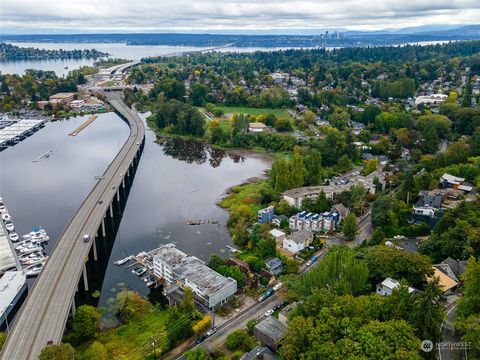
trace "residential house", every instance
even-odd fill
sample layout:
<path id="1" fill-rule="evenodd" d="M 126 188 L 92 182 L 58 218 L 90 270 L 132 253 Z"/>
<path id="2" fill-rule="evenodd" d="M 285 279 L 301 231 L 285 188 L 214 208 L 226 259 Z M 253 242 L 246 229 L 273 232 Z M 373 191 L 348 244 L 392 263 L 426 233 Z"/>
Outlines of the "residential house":
<path id="1" fill-rule="evenodd" d="M 383 296 L 390 296 L 394 290 L 399 288 L 401 283 L 397 280 L 392 278 L 386 278 L 386 279 L 381 282 L 383 283 L 377 284 L 376 291 L 376 293 Z M 409 287 L 408 288 L 409 293 L 413 293 L 416 289 Z"/>
<path id="2" fill-rule="evenodd" d="M 434 265 L 435 268 L 441 271 L 451 278 L 458 282 L 461 282 L 461 276 L 465 273 L 468 260 L 456 260 L 450 257 L 448 257 L 439 264 Z"/>
<path id="3" fill-rule="evenodd" d="M 277 246 L 277 247 L 281 247 L 286 236 L 285 232 L 282 231 L 277 229 L 273 229 L 268 233 L 275 239 Z"/>
<path id="4" fill-rule="evenodd" d="M 288 328 L 278 320 L 272 316 L 268 316 L 267 318 L 262 321 L 254 327 L 254 334 L 257 340 L 262 344 L 269 347 L 272 351 L 277 351 L 280 345 L 281 340 L 283 339 L 285 334 Z"/>
<path id="5" fill-rule="evenodd" d="M 275 257 L 276 258 L 271 258 L 266 260 L 265 263 L 267 270 L 271 273 L 276 276 L 282 273 L 284 270 L 283 264 L 279 258 Z"/>
<path id="6" fill-rule="evenodd" d="M 278 315 L 278 320 L 283 324 L 286 326 L 287 326 L 288 322 L 288 315 L 292 309 L 296 307 L 298 304 L 299 303 L 295 302 L 288 305 L 281 310 Z"/>
<path id="7" fill-rule="evenodd" d="M 339 215 L 338 221 L 340 222 L 341 220 L 346 218 L 346 216 L 348 216 L 350 212 L 350 210 L 341 203 L 340 203 L 338 204 L 337 204 L 332 207 L 332 211 L 336 211 Z"/>
<path id="8" fill-rule="evenodd" d="M 261 224 L 265 223 L 270 222 L 274 219 L 274 208 L 273 206 L 269 206 L 269 207 L 262 209 L 258 211 L 258 218 L 257 222 Z"/>
<path id="9" fill-rule="evenodd" d="M 283 249 L 287 250 L 292 253 L 296 254 L 304 249 L 311 243 L 313 239 L 313 235 L 312 231 L 300 230 L 301 231 L 296 231 L 286 237 L 283 241 Z"/>
<path id="10" fill-rule="evenodd" d="M 459 284 L 459 282 L 442 271 L 438 268 L 433 266 L 434 272 L 433 276 L 429 277 L 428 280 L 429 282 L 433 281 L 434 278 L 438 279 L 440 288 L 443 292 L 446 295 L 451 294 L 456 288 Z"/>
<path id="11" fill-rule="evenodd" d="M 420 197 L 419 203 L 422 205 L 435 208 L 441 208 L 444 200 L 447 194 L 446 191 L 435 189 L 436 190 L 424 191 L 420 191 L 419 195 Z"/>
<path id="12" fill-rule="evenodd" d="M 440 184 L 445 188 L 451 188 L 460 190 L 465 193 L 469 193 L 473 190 L 473 186 L 466 182 L 464 178 L 457 177 L 449 174 L 445 172 L 440 179 Z"/>

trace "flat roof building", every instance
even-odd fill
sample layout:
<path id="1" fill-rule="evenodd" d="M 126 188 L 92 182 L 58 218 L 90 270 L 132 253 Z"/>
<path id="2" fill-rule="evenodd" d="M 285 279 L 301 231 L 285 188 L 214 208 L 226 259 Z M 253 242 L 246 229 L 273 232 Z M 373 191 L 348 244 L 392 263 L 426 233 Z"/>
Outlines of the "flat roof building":
<path id="1" fill-rule="evenodd" d="M 175 284 L 182 288 L 188 287 L 192 290 L 197 299 L 212 309 L 216 305 L 225 303 L 237 290 L 237 282 L 233 279 L 229 277 L 224 277 L 204 264 L 204 262 L 197 258 L 186 254 L 175 248 L 175 244 L 166 244 L 157 249 L 153 258 L 154 270 L 154 275 L 163 279 L 167 284 L 171 285 Z"/>
<path id="2" fill-rule="evenodd" d="M 274 351 L 276 351 L 280 345 L 280 341 L 283 339 L 285 334 L 288 328 L 278 320 L 271 316 L 269 316 L 254 327 L 254 334 L 258 341 L 267 346 Z"/>
<path id="3" fill-rule="evenodd" d="M 0 324 L 3 329 L 3 323 L 11 322 L 15 312 L 18 308 L 20 303 L 19 301 L 26 289 L 26 275 L 21 271 L 7 271 L 0 279 Z"/>

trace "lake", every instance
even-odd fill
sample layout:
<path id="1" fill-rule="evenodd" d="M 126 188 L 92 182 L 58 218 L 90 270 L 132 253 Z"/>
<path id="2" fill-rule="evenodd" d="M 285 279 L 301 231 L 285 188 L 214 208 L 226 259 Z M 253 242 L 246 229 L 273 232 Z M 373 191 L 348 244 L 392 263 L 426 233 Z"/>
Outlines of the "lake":
<path id="1" fill-rule="evenodd" d="M 11 42 L 11 44 L 21 47 L 31 47 L 50 50 L 62 49 L 66 50 L 81 49 L 94 49 L 108 53 L 114 58 L 121 58 L 133 60 L 138 60 L 144 57 L 167 55 L 185 51 L 201 50 L 200 47 L 175 46 L 149 45 L 138 45 L 130 46 L 124 43 L 43 43 Z M 55 71 L 58 76 L 62 76 L 67 75 L 70 70 L 84 66 L 92 65 L 95 60 L 91 59 L 66 59 L 62 60 L 56 59 L 50 59 L 48 60 L 26 60 L 4 61 L 0 62 L 0 71 L 4 74 L 23 74 L 25 70 L 31 69 Z M 218 50 L 224 52 L 243 52 L 266 51 L 282 50 L 289 49 L 285 47 L 279 48 L 244 47 L 229 47 Z"/>
<path id="2" fill-rule="evenodd" d="M 109 262 L 101 292 L 100 304 L 104 304 L 122 285 L 146 295 L 149 291 L 144 282 L 123 267 L 114 266 L 113 261 L 144 250 L 150 250 L 161 244 L 172 242 L 181 250 L 205 260 L 213 253 L 225 254 L 225 245 L 233 244 L 225 226 L 229 213 L 215 205 L 225 190 L 252 177 L 261 176 L 270 164 L 260 157 L 253 155 L 245 157 L 213 149 L 197 141 L 172 139 L 159 143 L 153 131 L 147 130 L 145 147 L 132 186 Z M 75 138 L 67 135 L 87 118 L 81 117 L 49 123 L 42 129 L 19 144 L 0 153 L 0 192 L 10 212 L 17 231 L 21 235 L 29 232 L 34 225 L 46 228 L 51 240 L 46 249 L 48 253 L 72 216 L 93 186 L 95 176 L 102 174 L 128 136 L 128 126 L 114 113 L 102 114 Z M 188 218 L 205 220 L 211 224 L 192 226 L 185 223 Z M 50 158 L 36 163 L 32 161 L 50 149 L 54 151 Z"/>

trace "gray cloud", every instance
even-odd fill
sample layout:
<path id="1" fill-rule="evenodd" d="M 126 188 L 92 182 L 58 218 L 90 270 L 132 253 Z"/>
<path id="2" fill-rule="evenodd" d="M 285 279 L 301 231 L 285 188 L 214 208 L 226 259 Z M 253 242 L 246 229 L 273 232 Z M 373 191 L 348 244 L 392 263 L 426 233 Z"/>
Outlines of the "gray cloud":
<path id="1" fill-rule="evenodd" d="M 55 29 L 70 31 L 110 31 L 197 30 L 297 28 L 322 28 L 326 27 L 368 29 L 390 28 L 428 24 L 456 24 L 477 23 L 480 18 L 480 0 L 336 0 L 297 0 L 291 1 L 269 0 L 179 0 L 175 1 L 155 0 L 62 0 L 58 1 L 26 0 L 1 0 L 0 5 L 0 16 L 2 31 L 19 29 L 37 31 Z"/>

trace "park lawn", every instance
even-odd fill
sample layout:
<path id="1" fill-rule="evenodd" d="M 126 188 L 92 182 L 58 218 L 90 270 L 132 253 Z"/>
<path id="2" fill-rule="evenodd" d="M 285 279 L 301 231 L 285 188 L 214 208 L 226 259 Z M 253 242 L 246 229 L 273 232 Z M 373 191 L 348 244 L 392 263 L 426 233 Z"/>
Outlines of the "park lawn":
<path id="1" fill-rule="evenodd" d="M 224 133 L 228 134 L 230 127 L 230 122 L 231 121 L 227 120 L 222 119 L 224 120 L 219 120 L 220 127 Z"/>
<path id="2" fill-rule="evenodd" d="M 220 109 L 226 114 L 230 113 L 237 114 L 235 113 L 254 115 L 254 116 L 261 115 L 265 115 L 272 114 L 279 118 L 285 118 L 291 120 L 291 116 L 286 110 L 282 109 L 261 108 L 243 107 L 218 106 L 217 106 L 216 108 Z"/>
<path id="3" fill-rule="evenodd" d="M 166 332 L 164 326 L 168 312 L 156 309 L 152 304 L 146 309 L 141 311 L 134 315 L 128 322 L 117 327 L 100 332 L 95 340 L 104 344 L 107 349 L 110 358 L 119 359 L 143 359 L 149 354 L 148 350 L 134 352 L 135 349 L 145 347 L 145 344 L 150 344 L 153 336 L 157 341 L 157 350 L 160 355 L 159 349 L 166 349 Z"/>

